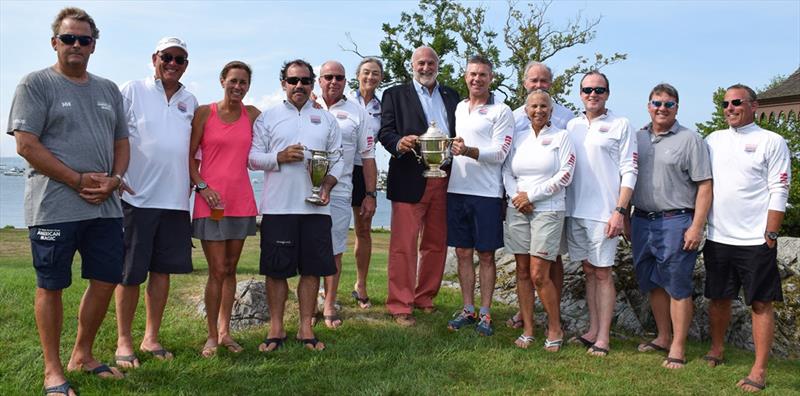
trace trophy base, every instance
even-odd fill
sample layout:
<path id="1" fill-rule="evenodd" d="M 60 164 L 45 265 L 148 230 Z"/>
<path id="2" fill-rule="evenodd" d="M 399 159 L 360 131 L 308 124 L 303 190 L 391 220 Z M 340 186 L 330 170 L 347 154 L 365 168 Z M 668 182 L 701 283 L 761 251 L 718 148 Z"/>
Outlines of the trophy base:
<path id="1" fill-rule="evenodd" d="M 320 205 L 324 202 L 323 201 L 320 196 L 311 196 L 306 198 L 306 202 L 316 205 Z"/>
<path id="2" fill-rule="evenodd" d="M 440 169 L 428 169 L 423 172 L 423 177 L 430 178 L 446 178 L 448 174 L 444 171 Z"/>

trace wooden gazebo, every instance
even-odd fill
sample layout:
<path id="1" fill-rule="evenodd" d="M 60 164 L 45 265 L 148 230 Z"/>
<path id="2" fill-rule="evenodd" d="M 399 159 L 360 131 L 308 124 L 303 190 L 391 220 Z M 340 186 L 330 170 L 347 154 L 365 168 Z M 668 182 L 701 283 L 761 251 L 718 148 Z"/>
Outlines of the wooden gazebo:
<path id="1" fill-rule="evenodd" d="M 758 95 L 758 108 L 756 114 L 756 118 L 761 121 L 770 120 L 768 119 L 776 120 L 800 117 L 800 67 L 796 71 L 780 84 Z"/>

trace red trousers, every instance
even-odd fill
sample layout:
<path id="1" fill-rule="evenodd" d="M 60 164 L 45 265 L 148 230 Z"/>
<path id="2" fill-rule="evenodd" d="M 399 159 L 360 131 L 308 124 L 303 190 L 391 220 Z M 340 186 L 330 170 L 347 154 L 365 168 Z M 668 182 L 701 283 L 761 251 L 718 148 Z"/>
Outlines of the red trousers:
<path id="1" fill-rule="evenodd" d="M 410 314 L 415 307 L 424 308 L 433 307 L 433 300 L 437 294 L 441 285 L 447 251 L 446 200 L 448 178 L 426 180 L 426 189 L 419 203 L 392 202 L 391 231 L 388 262 L 388 297 L 385 305 L 391 314 Z"/>

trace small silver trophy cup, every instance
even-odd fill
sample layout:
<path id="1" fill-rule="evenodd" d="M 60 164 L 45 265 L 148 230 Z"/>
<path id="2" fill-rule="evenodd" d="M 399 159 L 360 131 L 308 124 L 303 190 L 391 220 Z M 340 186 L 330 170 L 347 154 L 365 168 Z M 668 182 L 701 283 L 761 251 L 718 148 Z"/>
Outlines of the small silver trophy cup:
<path id="1" fill-rule="evenodd" d="M 417 140 L 420 146 L 420 154 L 414 153 L 419 160 L 420 158 L 429 169 L 423 171 L 423 176 L 427 178 L 443 178 L 447 177 L 447 173 L 439 168 L 450 158 L 450 144 L 454 139 L 446 136 L 437 126 L 435 121 L 431 121 L 428 129 L 423 135 L 419 136 Z"/>
<path id="2" fill-rule="evenodd" d="M 305 198 L 307 202 L 317 205 L 323 204 L 323 201 L 319 194 L 324 180 L 328 173 L 330 166 L 338 162 L 338 159 L 332 163 L 329 156 L 337 153 L 338 151 L 329 152 L 324 150 L 316 150 L 304 148 L 311 153 L 311 157 L 307 161 L 307 166 L 312 186 L 311 190 L 312 190 L 311 196 Z"/>

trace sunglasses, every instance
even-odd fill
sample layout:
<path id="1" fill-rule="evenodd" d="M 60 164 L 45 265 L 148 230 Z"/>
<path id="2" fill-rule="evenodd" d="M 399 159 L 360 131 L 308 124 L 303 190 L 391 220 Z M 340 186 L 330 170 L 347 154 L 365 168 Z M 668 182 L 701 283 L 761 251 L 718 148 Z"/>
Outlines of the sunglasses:
<path id="1" fill-rule="evenodd" d="M 166 53 L 162 53 L 158 56 L 163 62 L 168 64 L 174 60 L 176 64 L 181 65 L 185 64 L 188 60 L 187 57 L 181 56 L 182 55 L 176 56 L 174 56 L 170 54 Z"/>
<path id="2" fill-rule="evenodd" d="M 722 109 L 726 108 L 731 104 L 735 107 L 741 106 L 742 104 L 746 102 L 746 100 L 740 99 L 733 99 L 735 100 L 727 101 L 722 101 L 720 102 Z"/>
<path id="3" fill-rule="evenodd" d="M 291 85 L 295 85 L 299 82 L 303 85 L 311 85 L 313 82 L 313 78 L 309 77 L 288 77 L 284 80 L 287 84 Z"/>
<path id="4" fill-rule="evenodd" d="M 673 101 L 662 101 L 654 100 L 650 102 L 653 108 L 659 108 L 663 106 L 664 107 L 668 109 L 670 109 L 674 107 L 677 103 Z"/>
<path id="5" fill-rule="evenodd" d="M 601 95 L 607 92 L 609 90 L 605 87 L 583 87 L 582 89 L 581 87 L 581 92 L 588 95 L 592 93 L 594 91 L 597 95 Z"/>
<path id="6" fill-rule="evenodd" d="M 342 81 L 346 78 L 345 77 L 344 75 L 339 75 L 325 74 L 327 75 L 323 75 L 322 78 L 327 81 L 331 81 L 334 79 L 337 81 Z"/>
<path id="7" fill-rule="evenodd" d="M 68 34 L 60 34 L 56 36 L 60 41 L 66 45 L 73 45 L 77 41 L 80 46 L 86 46 L 90 45 L 94 42 L 94 38 L 92 36 L 88 36 Z"/>

